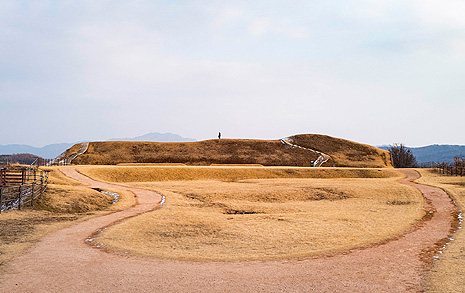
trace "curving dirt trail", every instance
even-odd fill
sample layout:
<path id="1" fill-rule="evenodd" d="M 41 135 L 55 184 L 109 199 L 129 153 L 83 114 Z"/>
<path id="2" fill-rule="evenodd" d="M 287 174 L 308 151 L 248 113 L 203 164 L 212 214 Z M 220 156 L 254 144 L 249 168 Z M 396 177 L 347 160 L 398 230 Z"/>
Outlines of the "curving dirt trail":
<path id="1" fill-rule="evenodd" d="M 100 292 L 118 291 L 157 292 L 231 292 L 235 291 L 248 292 L 304 292 L 308 291 L 343 292 L 389 292 L 422 291 L 422 277 L 428 268 L 435 247 L 448 237 L 454 224 L 453 214 L 457 209 L 444 191 L 437 188 L 413 183 L 409 181 L 419 177 L 415 170 L 402 170 L 408 177 L 400 182 L 418 188 L 425 196 L 427 204 L 426 209 L 432 212 L 430 216 L 402 235 L 385 243 L 329 257 L 312 258 L 301 260 L 232 262 L 194 262 L 148 259 L 122 255 L 110 254 L 85 244 L 84 240 L 97 229 L 107 226 L 116 221 L 156 208 L 161 199 L 159 194 L 145 190 L 125 187 L 95 181 L 78 173 L 73 169 L 62 169 L 66 175 L 87 183 L 93 187 L 130 190 L 138 197 L 138 205 L 127 210 L 92 219 L 49 234 L 23 255 L 8 263 L 8 272 L 0 277 L 0 292 L 48 292 L 77 291 Z"/>

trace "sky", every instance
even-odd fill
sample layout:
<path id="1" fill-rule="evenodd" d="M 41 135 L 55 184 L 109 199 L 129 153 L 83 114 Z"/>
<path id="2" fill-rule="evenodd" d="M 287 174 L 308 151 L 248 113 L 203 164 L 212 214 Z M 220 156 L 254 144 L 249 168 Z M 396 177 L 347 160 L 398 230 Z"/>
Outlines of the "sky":
<path id="1" fill-rule="evenodd" d="M 409 146 L 436 144 L 465 144 L 465 81 L 465 2 L 461 0 L 389 0 L 369 0 L 207 1 L 148 1 L 43 0 L 21 1 L 0 0 L 0 145 L 17 143 L 38 146 L 60 142 L 95 141 L 118 137 L 133 137 L 152 132 L 170 132 L 199 140 L 215 138 L 220 130 L 224 138 L 276 139 L 303 133 L 325 134 L 373 145 L 403 143 Z"/>

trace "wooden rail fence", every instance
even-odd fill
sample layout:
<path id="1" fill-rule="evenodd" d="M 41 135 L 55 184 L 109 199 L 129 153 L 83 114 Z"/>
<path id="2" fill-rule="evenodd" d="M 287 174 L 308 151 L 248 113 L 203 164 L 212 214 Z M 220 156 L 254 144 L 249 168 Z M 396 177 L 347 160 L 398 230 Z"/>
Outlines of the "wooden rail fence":
<path id="1" fill-rule="evenodd" d="M 85 153 L 87 150 L 89 146 L 89 142 L 82 142 L 80 148 L 77 153 L 76 153 L 72 155 L 68 158 L 64 158 L 66 155 L 66 151 L 61 154 L 55 158 L 50 160 L 46 160 L 44 164 L 44 165 L 49 166 L 71 165 L 72 161 L 77 157 Z"/>
<path id="2" fill-rule="evenodd" d="M 38 198 L 47 188 L 48 180 L 48 172 L 40 170 L 31 166 L 26 168 L 24 167 L 15 167 L 7 166 L 9 167 L 0 168 L 0 212 L 14 209 L 18 209 L 20 210 L 27 205 L 34 206 L 34 200 Z"/>
<path id="3" fill-rule="evenodd" d="M 437 173 L 446 175 L 457 176 L 465 176 L 465 167 L 449 166 L 436 166 L 436 168 L 435 169 Z"/>

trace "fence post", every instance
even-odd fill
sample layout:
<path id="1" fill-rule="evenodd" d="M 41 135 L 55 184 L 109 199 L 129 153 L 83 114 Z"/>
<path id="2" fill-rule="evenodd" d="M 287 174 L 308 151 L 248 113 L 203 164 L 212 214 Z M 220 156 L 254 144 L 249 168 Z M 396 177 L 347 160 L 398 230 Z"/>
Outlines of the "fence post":
<path id="1" fill-rule="evenodd" d="M 34 195 L 34 191 L 36 182 L 35 180 L 32 184 L 31 197 L 31 207 L 33 207 Z"/>
<path id="2" fill-rule="evenodd" d="M 0 175 L 0 179 L 1 185 L 6 185 L 6 169 L 4 168 L 2 169 L 1 170 Z"/>
<path id="3" fill-rule="evenodd" d="M 2 211 L 2 205 L 3 207 L 2 199 L 3 187 L 0 187 L 0 214 Z"/>
<path id="4" fill-rule="evenodd" d="M 22 190 L 21 189 L 22 185 L 21 184 L 18 188 L 19 192 L 18 193 L 18 197 L 19 201 L 18 205 L 18 209 L 21 210 L 21 202 L 22 198 L 21 195 Z"/>

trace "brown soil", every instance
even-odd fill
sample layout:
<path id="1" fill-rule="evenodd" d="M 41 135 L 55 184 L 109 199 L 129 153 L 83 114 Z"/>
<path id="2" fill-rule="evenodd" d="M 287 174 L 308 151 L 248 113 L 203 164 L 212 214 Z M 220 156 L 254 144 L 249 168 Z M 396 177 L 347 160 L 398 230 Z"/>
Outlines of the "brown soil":
<path id="1" fill-rule="evenodd" d="M 7 264 L 8 272 L 0 276 L 0 287 L 2 292 L 47 292 L 78 291 L 105 292 L 109 291 L 174 292 L 231 292 L 235 291 L 248 292 L 301 292 L 312 291 L 339 292 L 343 291 L 354 292 L 390 292 L 421 291 L 425 289 L 422 283 L 425 272 L 430 268 L 432 257 L 440 243 L 450 235 L 455 225 L 453 215 L 457 210 L 445 192 L 437 188 L 413 183 L 409 181 L 418 178 L 418 173 L 413 170 L 403 170 L 409 179 L 401 179 L 401 183 L 414 186 L 422 192 L 426 199 L 425 209 L 429 212 L 427 217 L 402 235 L 372 247 L 357 249 L 333 256 L 305 259 L 295 259 L 282 261 L 214 262 L 193 262 L 151 259 L 146 259 L 125 255 L 107 254 L 104 249 L 91 248 L 84 240 L 99 229 L 121 220 L 156 208 L 161 198 L 156 193 L 140 189 L 123 187 L 112 184 L 97 182 L 77 173 L 74 169 L 63 169 L 67 175 L 89 184 L 94 187 L 131 190 L 137 196 L 138 204 L 127 210 L 96 218 L 50 234 L 45 237 L 25 254 Z"/>

